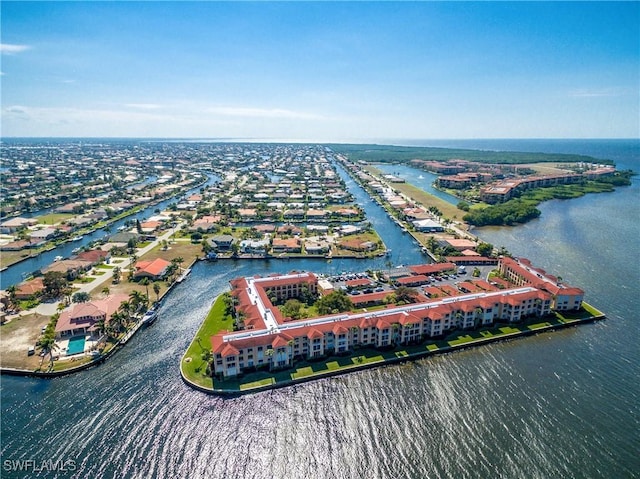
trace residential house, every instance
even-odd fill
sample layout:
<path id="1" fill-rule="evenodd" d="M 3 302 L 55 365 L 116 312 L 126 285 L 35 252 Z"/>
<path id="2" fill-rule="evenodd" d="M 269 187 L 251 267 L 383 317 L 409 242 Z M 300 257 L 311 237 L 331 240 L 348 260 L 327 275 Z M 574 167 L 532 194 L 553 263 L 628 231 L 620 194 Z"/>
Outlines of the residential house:
<path id="1" fill-rule="evenodd" d="M 299 238 L 286 238 L 288 239 L 275 238 L 272 242 L 272 251 L 274 254 L 281 253 L 300 253 L 302 248 L 301 242 Z"/>
<path id="2" fill-rule="evenodd" d="M 252 254 L 265 255 L 269 246 L 269 239 L 257 240 L 249 239 L 240 241 L 240 252 L 246 254 Z"/>
<path id="3" fill-rule="evenodd" d="M 35 278 L 20 284 L 16 286 L 15 297 L 19 300 L 25 300 L 32 299 L 42 294 L 45 288 L 43 282 L 43 277 L 37 277 Z"/>
<path id="4" fill-rule="evenodd" d="M 90 335 L 97 339 L 99 335 L 95 324 L 103 320 L 107 325 L 113 313 L 117 311 L 121 304 L 129 299 L 128 295 L 124 294 L 114 294 L 102 299 L 76 304 L 62 312 L 56 324 L 55 333 L 58 339 L 80 335 Z"/>
<path id="5" fill-rule="evenodd" d="M 230 251 L 235 240 L 235 239 L 232 235 L 225 234 L 219 235 L 213 237 L 208 240 L 209 244 L 218 252 Z"/>
<path id="6" fill-rule="evenodd" d="M 17 218 L 12 218 L 0 223 L 0 233 L 9 234 L 15 233 L 18 229 L 26 228 L 31 226 L 35 226 L 38 222 L 38 220 L 33 218 L 29 218 L 15 217 Z"/>
<path id="7" fill-rule="evenodd" d="M 147 278 L 154 281 L 164 279 L 166 275 L 171 262 L 160 258 L 153 259 L 155 260 L 139 261 L 134 265 L 135 271 L 133 277 L 136 280 Z"/>

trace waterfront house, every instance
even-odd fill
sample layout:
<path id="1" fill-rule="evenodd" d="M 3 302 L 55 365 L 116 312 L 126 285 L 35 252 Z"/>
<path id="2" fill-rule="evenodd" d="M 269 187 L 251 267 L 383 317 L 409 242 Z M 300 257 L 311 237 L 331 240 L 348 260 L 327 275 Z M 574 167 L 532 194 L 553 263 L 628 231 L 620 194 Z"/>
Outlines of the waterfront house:
<path id="1" fill-rule="evenodd" d="M 269 239 L 257 240 L 247 239 L 241 241 L 239 245 L 240 247 L 240 252 L 246 254 L 253 254 L 264 255 L 269 247 Z"/>
<path id="2" fill-rule="evenodd" d="M 43 269 L 43 273 L 52 272 L 62 272 L 67 278 L 67 279 L 72 281 L 78 278 L 83 273 L 91 269 L 93 266 L 92 262 L 78 259 L 63 259 L 63 260 L 55 262 Z"/>
<path id="3" fill-rule="evenodd" d="M 353 239 L 343 239 L 338 242 L 337 245 L 339 248 L 351 251 L 358 252 L 366 252 L 373 251 L 377 248 L 376 244 L 370 241 L 365 241 L 355 238 Z"/>
<path id="4" fill-rule="evenodd" d="M 135 271 L 133 276 L 136 281 L 145 277 L 154 281 L 164 279 L 171 264 L 172 263 L 161 258 L 157 258 L 149 261 L 139 261 L 134 265 Z"/>
<path id="5" fill-rule="evenodd" d="M 45 243 L 41 241 L 39 242 L 24 240 L 19 240 L 17 241 L 12 241 L 4 244 L 0 246 L 0 251 L 19 251 L 23 249 L 28 249 L 37 248 Z"/>
<path id="6" fill-rule="evenodd" d="M 162 227 L 164 223 L 160 221 L 145 221 L 140 223 L 140 229 L 142 233 L 152 233 L 158 230 Z"/>
<path id="7" fill-rule="evenodd" d="M 441 224 L 431 219 L 424 219 L 418 220 L 412 222 L 413 225 L 416 231 L 421 232 L 443 232 L 444 228 Z"/>
<path id="8" fill-rule="evenodd" d="M 26 300 L 33 299 L 41 295 L 45 288 L 43 282 L 43 277 L 37 277 L 27 281 L 16 286 L 15 297 L 18 300 Z"/>
<path id="9" fill-rule="evenodd" d="M 240 208 L 242 209 L 238 209 L 238 213 L 242 221 L 252 221 L 256 220 L 258 216 L 257 211 L 255 208 Z"/>
<path id="10" fill-rule="evenodd" d="M 224 234 L 222 235 L 218 235 L 211 238 L 207 241 L 216 251 L 221 252 L 232 250 L 231 249 L 235 239 L 232 235 Z"/>
<path id="11" fill-rule="evenodd" d="M 17 218 L 12 218 L 0 223 L 0 233 L 11 234 L 22 228 L 26 228 L 31 226 L 35 226 L 38 222 L 38 220 L 33 218 L 29 218 L 15 217 Z"/>
<path id="12" fill-rule="evenodd" d="M 57 229 L 52 227 L 43 228 L 38 230 L 31 231 L 29 234 L 32 241 L 37 242 L 43 242 L 51 239 L 60 234 L 60 231 Z"/>
<path id="13" fill-rule="evenodd" d="M 221 215 L 205 215 L 195 220 L 193 224 L 189 229 L 189 231 L 196 231 L 200 230 L 205 232 L 209 232 L 217 229 L 221 219 Z"/>
<path id="14" fill-rule="evenodd" d="M 324 254 L 329 252 L 331 248 L 331 244 L 326 241 L 313 240 L 309 239 L 305 241 L 304 245 L 306 253 L 311 254 Z"/>
<path id="15" fill-rule="evenodd" d="M 108 251 L 104 251 L 99 249 L 97 250 L 82 251 L 75 255 L 73 259 L 89 262 L 92 267 L 102 262 L 109 263 L 111 258 L 111 253 Z"/>
<path id="16" fill-rule="evenodd" d="M 58 339 L 79 335 L 90 335 L 96 337 L 100 334 L 96 329 L 96 323 L 103 320 L 107 325 L 113 313 L 118 310 L 121 304 L 129 299 L 127 294 L 114 294 L 98 300 L 93 300 L 88 302 L 75 304 L 61 312 L 60 316 L 56 324 L 55 333 Z"/>
<path id="17" fill-rule="evenodd" d="M 299 238 L 291 238 L 285 239 L 275 238 L 272 242 L 272 251 L 274 254 L 281 253 L 300 253 L 302 248 L 301 242 Z"/>

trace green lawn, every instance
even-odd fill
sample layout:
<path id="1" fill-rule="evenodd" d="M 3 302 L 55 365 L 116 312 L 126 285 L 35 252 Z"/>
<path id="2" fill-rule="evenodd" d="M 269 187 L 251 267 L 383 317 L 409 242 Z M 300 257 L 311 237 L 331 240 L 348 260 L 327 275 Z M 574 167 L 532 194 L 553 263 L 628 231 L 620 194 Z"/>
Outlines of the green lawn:
<path id="1" fill-rule="evenodd" d="M 458 336 L 458 338 L 453 340 L 449 341 L 449 345 L 454 346 L 463 344 L 471 342 L 475 340 L 472 336 L 468 335 L 463 335 L 465 336 Z"/>
<path id="2" fill-rule="evenodd" d="M 239 386 L 240 390 L 250 389 L 258 387 L 266 386 L 270 385 L 275 384 L 275 378 L 266 378 L 264 379 L 255 381 L 248 383 L 244 383 Z"/>
<path id="3" fill-rule="evenodd" d="M 516 333 L 520 332 L 520 330 L 519 329 L 507 326 L 505 327 L 503 327 L 499 328 L 501 332 L 505 334 Z"/>
<path id="4" fill-rule="evenodd" d="M 75 216 L 76 215 L 65 213 L 50 213 L 50 214 L 39 216 L 37 218 L 39 224 L 50 225 L 54 225 L 66 220 Z"/>
<path id="5" fill-rule="evenodd" d="M 528 327 L 530 330 L 534 330 L 539 329 L 550 326 L 551 324 L 548 322 L 541 322 L 543 323 L 538 323 L 529 325 Z"/>
<path id="6" fill-rule="evenodd" d="M 182 359 L 182 371 L 187 379 L 203 387 L 212 388 L 213 384 L 212 378 L 206 375 L 206 361 L 202 360 L 202 355 L 205 349 L 210 351 L 210 337 L 223 330 L 233 330 L 233 321 L 230 315 L 224 315 L 224 308 L 223 295 L 219 295 L 216 299 L 212 307 Z"/>

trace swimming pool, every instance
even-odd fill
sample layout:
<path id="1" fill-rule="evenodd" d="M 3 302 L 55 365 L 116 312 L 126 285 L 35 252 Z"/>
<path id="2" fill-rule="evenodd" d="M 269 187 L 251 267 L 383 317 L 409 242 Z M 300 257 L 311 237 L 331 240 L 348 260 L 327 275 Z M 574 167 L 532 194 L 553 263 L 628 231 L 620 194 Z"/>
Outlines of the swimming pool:
<path id="1" fill-rule="evenodd" d="M 84 352 L 85 342 L 85 336 L 77 336 L 70 339 L 68 344 L 67 351 L 67 355 L 71 355 L 80 353 Z"/>

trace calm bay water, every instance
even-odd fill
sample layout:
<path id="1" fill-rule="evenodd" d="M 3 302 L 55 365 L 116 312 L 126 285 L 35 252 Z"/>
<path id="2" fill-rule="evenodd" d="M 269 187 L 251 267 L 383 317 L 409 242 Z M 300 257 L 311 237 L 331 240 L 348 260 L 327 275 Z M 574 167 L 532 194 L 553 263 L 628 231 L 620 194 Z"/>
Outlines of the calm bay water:
<path id="1" fill-rule="evenodd" d="M 534 263 L 586 289 L 588 301 L 608 313 L 607 321 L 536 337 L 497 344 L 399 366 L 386 367 L 234 399 L 223 399 L 199 393 L 182 384 L 177 363 L 217 294 L 228 288 L 228 280 L 236 276 L 298 269 L 326 271 L 365 269 L 368 265 L 360 262 L 278 261 L 199 263 L 187 281 L 179 285 L 163 305 L 157 323 L 135 336 L 128 346 L 100 367 L 64 378 L 47 381 L 2 376 L 2 435 L 1 458 L 2 477 L 273 478 L 487 478 L 636 478 L 640 469 L 640 384 L 640 334 L 637 300 L 640 295 L 640 272 L 638 259 L 640 181 L 636 178 L 632 186 L 616 192 L 542 204 L 540 219 L 517 228 L 477 230 L 485 240 L 532 259 Z M 640 170 L 638 143 L 586 142 L 574 142 L 572 152 L 596 155 L 605 148 L 619 165 Z M 423 261 L 408 239 L 390 225 L 372 203 L 366 211 L 389 247 L 404 254 L 394 262 Z M 55 473 L 9 472 L 5 462 L 18 459 L 74 461 L 75 470 Z"/>

